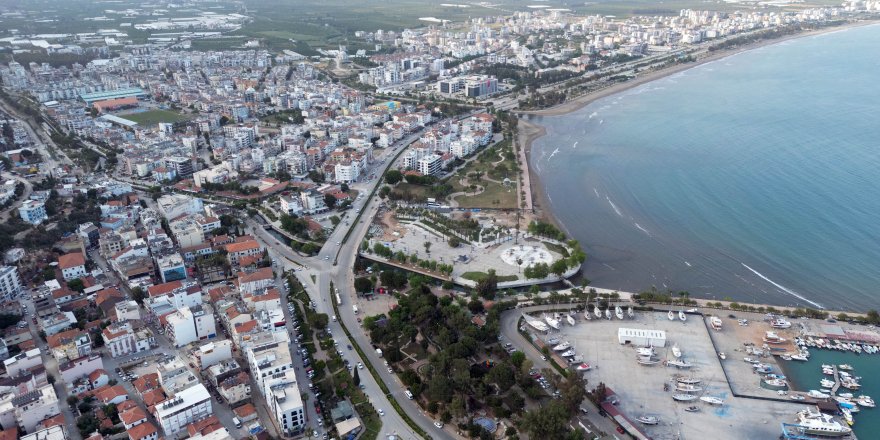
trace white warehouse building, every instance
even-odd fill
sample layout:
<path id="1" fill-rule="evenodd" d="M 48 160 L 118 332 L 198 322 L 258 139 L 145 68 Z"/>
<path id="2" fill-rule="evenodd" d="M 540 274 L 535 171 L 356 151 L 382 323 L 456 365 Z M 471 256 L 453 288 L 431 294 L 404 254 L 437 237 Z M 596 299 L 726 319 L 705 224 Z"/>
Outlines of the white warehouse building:
<path id="1" fill-rule="evenodd" d="M 628 344 L 636 346 L 653 347 L 665 347 L 666 343 L 666 332 L 661 330 L 618 328 L 618 340 L 621 345 L 625 345 Z"/>

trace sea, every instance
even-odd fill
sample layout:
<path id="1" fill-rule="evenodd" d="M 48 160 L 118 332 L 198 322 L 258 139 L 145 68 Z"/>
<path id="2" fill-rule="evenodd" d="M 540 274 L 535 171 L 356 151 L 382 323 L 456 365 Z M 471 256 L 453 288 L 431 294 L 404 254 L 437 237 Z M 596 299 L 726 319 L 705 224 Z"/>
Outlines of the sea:
<path id="1" fill-rule="evenodd" d="M 530 121 L 546 127 L 547 134 L 535 141 L 529 157 L 549 199 L 550 210 L 569 234 L 581 242 L 589 256 L 583 270 L 594 286 L 629 291 L 686 291 L 696 297 L 840 310 L 880 309 L 880 25 L 868 25 L 783 41 L 710 62 L 602 99 L 564 116 L 530 116 Z"/>
<path id="2" fill-rule="evenodd" d="M 850 374 L 863 377 L 859 382 L 863 386 L 857 391 L 851 391 L 841 388 L 839 393 L 850 392 L 857 396 L 861 394 L 868 395 L 877 401 L 880 396 L 880 378 L 870 373 L 880 366 L 880 358 L 877 354 L 871 355 L 858 355 L 854 353 L 812 349 L 809 361 L 805 362 L 781 360 L 783 371 L 794 390 L 802 391 L 817 390 L 821 388 L 820 381 L 824 376 L 820 365 L 827 364 L 833 365 L 848 364 L 855 369 Z M 854 419 L 853 431 L 860 440 L 880 439 L 880 407 L 874 408 L 868 408 L 860 407 L 860 412 L 853 415 Z"/>

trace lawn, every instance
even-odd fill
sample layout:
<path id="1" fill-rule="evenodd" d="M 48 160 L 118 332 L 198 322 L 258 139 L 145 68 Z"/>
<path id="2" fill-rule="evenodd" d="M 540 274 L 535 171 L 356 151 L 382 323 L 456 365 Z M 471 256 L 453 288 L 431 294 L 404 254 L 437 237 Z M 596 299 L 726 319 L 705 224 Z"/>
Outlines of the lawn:
<path id="1" fill-rule="evenodd" d="M 511 209 L 517 207 L 517 192 L 514 185 L 507 187 L 497 183 L 483 180 L 479 183 L 484 187 L 484 191 L 476 195 L 460 195 L 455 198 L 459 207 L 466 208 L 480 208 Z"/>
<path id="2" fill-rule="evenodd" d="M 484 272 L 475 271 L 465 272 L 465 273 L 461 275 L 462 278 L 473 281 L 478 282 L 484 279 L 488 274 Z M 518 276 L 514 275 L 497 275 L 497 282 L 503 282 L 514 281 L 518 280 Z"/>
<path id="3" fill-rule="evenodd" d="M 164 122 L 169 123 L 181 122 L 190 119 L 186 116 L 172 111 L 157 109 L 136 113 L 117 115 L 120 117 L 136 122 L 142 126 L 149 126 Z"/>

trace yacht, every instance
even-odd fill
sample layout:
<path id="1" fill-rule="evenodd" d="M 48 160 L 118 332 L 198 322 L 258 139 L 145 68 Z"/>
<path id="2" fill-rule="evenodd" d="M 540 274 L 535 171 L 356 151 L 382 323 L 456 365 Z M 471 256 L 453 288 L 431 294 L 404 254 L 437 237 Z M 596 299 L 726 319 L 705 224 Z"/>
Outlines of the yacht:
<path id="1" fill-rule="evenodd" d="M 617 319 L 622 320 L 624 319 L 624 316 L 622 308 L 620 306 L 616 306 L 615 309 L 615 315 Z"/>
<path id="2" fill-rule="evenodd" d="M 721 330 L 722 326 L 722 320 L 716 316 L 712 316 L 711 318 L 710 316 L 710 325 L 714 330 L 719 331 Z"/>
<path id="3" fill-rule="evenodd" d="M 606 319 L 610 320 L 612 316 L 612 311 L 611 313 L 610 306 L 609 308 L 605 310 L 605 315 Z"/>
<path id="4" fill-rule="evenodd" d="M 576 367 L 576 370 L 579 371 L 587 371 L 591 369 L 591 367 L 589 364 L 585 363 L 582 363 Z"/>
<path id="5" fill-rule="evenodd" d="M 675 343 L 672 347 L 672 353 L 675 358 L 680 358 L 682 355 L 682 353 L 678 345 L 676 344 Z"/>
<path id="6" fill-rule="evenodd" d="M 821 387 L 826 388 L 831 388 L 834 386 L 835 382 L 831 380 L 825 379 L 824 378 L 820 380 L 820 383 Z"/>
<path id="7" fill-rule="evenodd" d="M 766 331 L 763 340 L 764 342 L 770 344 L 781 344 L 786 342 L 786 339 L 780 336 L 772 331 Z"/>
<path id="8" fill-rule="evenodd" d="M 670 321 L 674 321 L 675 320 L 675 316 L 672 310 L 668 311 L 668 318 Z"/>
<path id="9" fill-rule="evenodd" d="M 853 370 L 853 368 L 851 365 L 847 364 L 841 364 L 837 366 L 840 370 L 849 371 Z"/>
<path id="10" fill-rule="evenodd" d="M 790 328 L 792 324 L 788 321 L 783 318 L 779 317 L 777 317 L 777 318 L 770 322 L 770 326 L 774 328 L 781 329 L 785 329 Z"/>
<path id="11" fill-rule="evenodd" d="M 672 359 L 674 360 L 667 360 L 666 363 L 667 366 L 671 366 L 676 367 L 681 369 L 685 369 L 689 368 L 693 366 L 694 365 L 684 360 L 676 359 Z"/>
<path id="12" fill-rule="evenodd" d="M 677 401 L 689 402 L 698 399 L 697 395 L 681 393 L 676 393 L 672 395 L 672 398 Z"/>
<path id="13" fill-rule="evenodd" d="M 569 357 L 577 355 L 574 349 L 569 349 L 561 354 L 562 357 Z"/>
<path id="14" fill-rule="evenodd" d="M 875 407 L 875 403 L 871 397 L 866 395 L 860 395 L 855 401 L 859 404 L 858 405 L 871 408 Z"/>
<path id="15" fill-rule="evenodd" d="M 599 305 L 594 305 L 594 314 L 596 317 L 597 318 L 602 318 L 602 314 L 598 306 Z"/>
<path id="16" fill-rule="evenodd" d="M 809 397 L 817 399 L 826 399 L 830 397 L 830 395 L 825 393 L 823 393 L 817 390 L 810 390 L 807 394 Z"/>
<path id="17" fill-rule="evenodd" d="M 844 419 L 848 425 L 852 426 L 854 424 L 854 420 L 852 414 L 852 413 L 849 409 L 843 408 L 842 407 L 841 411 L 843 415 Z"/>
<path id="18" fill-rule="evenodd" d="M 569 314 L 570 315 L 566 315 L 566 319 L 568 324 L 571 326 L 575 326 L 576 324 L 576 322 L 573 316 Z"/>
<path id="19" fill-rule="evenodd" d="M 676 390 L 686 392 L 700 392 L 703 390 L 701 387 L 694 385 L 680 383 L 676 383 Z"/>
<path id="20" fill-rule="evenodd" d="M 803 429 L 805 434 L 817 435 L 829 437 L 841 437 L 849 435 L 852 431 L 852 429 L 838 422 L 830 415 L 819 413 L 815 413 L 809 410 L 798 412 L 798 426 Z"/>
<path id="21" fill-rule="evenodd" d="M 721 399 L 717 397 L 711 396 L 702 396 L 704 397 L 700 397 L 700 400 L 706 403 L 713 405 L 723 405 L 724 401 Z"/>
<path id="22" fill-rule="evenodd" d="M 589 311 L 588 306 L 584 311 L 584 318 L 587 320 L 591 320 L 592 318 L 592 316 L 590 312 Z"/>
<path id="23" fill-rule="evenodd" d="M 690 384 L 692 385 L 701 383 L 701 379 L 689 378 L 681 378 L 677 379 L 678 384 L 679 383 L 686 384 Z"/>
<path id="24" fill-rule="evenodd" d="M 560 344 L 553 347 L 554 352 L 555 351 L 564 351 L 571 347 L 571 344 L 567 341 L 565 341 Z"/>
<path id="25" fill-rule="evenodd" d="M 803 355 L 805 354 L 798 353 L 800 354 L 791 355 L 790 358 L 791 360 L 800 361 L 804 361 L 804 362 L 808 360 L 807 356 Z"/>
<path id="26" fill-rule="evenodd" d="M 640 347 L 636 349 L 639 356 L 652 356 L 656 353 L 653 347 Z"/>
<path id="27" fill-rule="evenodd" d="M 659 418 L 655 416 L 650 416 L 644 415 L 646 416 L 641 416 L 636 418 L 636 420 L 646 425 L 657 425 L 659 422 Z"/>
<path id="28" fill-rule="evenodd" d="M 559 320 L 556 319 L 549 316 L 545 316 L 544 319 L 547 324 L 554 329 L 559 330 L 560 328 L 560 324 Z"/>
<path id="29" fill-rule="evenodd" d="M 550 329 L 545 323 L 528 315 L 523 314 L 523 318 L 526 320 L 527 324 L 535 329 L 540 332 L 546 332 Z"/>
<path id="30" fill-rule="evenodd" d="M 805 397 L 801 395 L 797 394 L 791 394 L 789 397 L 790 399 L 798 401 L 805 400 Z"/>
<path id="31" fill-rule="evenodd" d="M 627 314 L 630 319 L 633 319 L 634 317 L 634 310 L 632 306 L 630 306 L 627 311 Z"/>
<path id="32" fill-rule="evenodd" d="M 678 314 L 679 320 L 683 322 L 687 319 L 686 315 L 683 310 L 679 310 Z"/>

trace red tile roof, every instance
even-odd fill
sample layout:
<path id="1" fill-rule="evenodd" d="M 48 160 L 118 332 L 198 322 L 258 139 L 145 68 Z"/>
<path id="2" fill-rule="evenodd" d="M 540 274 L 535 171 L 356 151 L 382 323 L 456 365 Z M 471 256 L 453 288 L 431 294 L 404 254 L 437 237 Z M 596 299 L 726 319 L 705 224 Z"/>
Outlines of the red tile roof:
<path id="1" fill-rule="evenodd" d="M 148 438 L 154 435 L 158 431 L 153 424 L 149 422 L 145 422 L 132 428 L 128 432 L 130 440 L 139 440 L 144 438 Z"/>
<path id="2" fill-rule="evenodd" d="M 75 267 L 80 266 L 85 264 L 85 259 L 82 253 L 75 252 L 63 255 L 58 258 L 58 264 L 61 269 L 66 269 Z"/>

